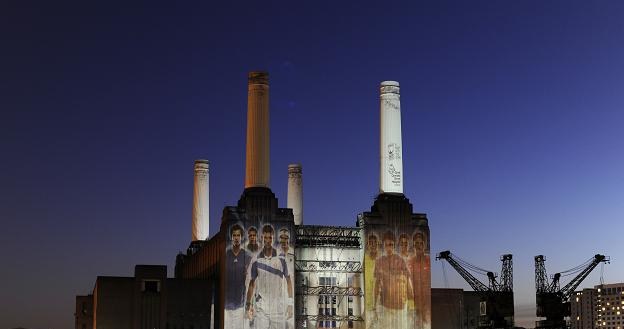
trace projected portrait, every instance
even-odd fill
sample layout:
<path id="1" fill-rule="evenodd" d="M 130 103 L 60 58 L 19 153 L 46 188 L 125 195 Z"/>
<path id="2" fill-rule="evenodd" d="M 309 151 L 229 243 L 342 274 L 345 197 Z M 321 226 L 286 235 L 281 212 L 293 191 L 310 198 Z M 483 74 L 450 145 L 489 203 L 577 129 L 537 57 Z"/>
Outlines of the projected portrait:
<path id="1" fill-rule="evenodd" d="M 365 312 L 366 328 L 371 329 L 394 328 L 407 328 L 430 329 L 430 279 L 428 233 L 416 227 L 403 227 L 392 230 L 380 228 L 368 228 L 365 234 L 366 240 L 366 247 L 364 256 Z"/>
<path id="2" fill-rule="evenodd" d="M 249 323 L 245 319 L 245 311 L 244 307 L 245 303 L 246 284 L 248 268 L 251 263 L 251 256 L 242 246 L 242 241 L 244 234 L 244 230 L 241 225 L 235 224 L 230 229 L 230 246 L 226 250 L 226 255 L 225 259 L 226 265 L 226 270 L 225 281 L 226 287 L 224 311 L 224 318 L 225 328 L 247 328 Z"/>
<path id="3" fill-rule="evenodd" d="M 294 245 L 291 236 L 292 228 L 287 224 L 256 223 L 245 228 L 241 222 L 231 225 L 226 243 L 225 268 L 225 288 L 224 328 L 265 329 L 294 329 L 293 305 L 294 301 L 293 274 L 294 268 Z"/>

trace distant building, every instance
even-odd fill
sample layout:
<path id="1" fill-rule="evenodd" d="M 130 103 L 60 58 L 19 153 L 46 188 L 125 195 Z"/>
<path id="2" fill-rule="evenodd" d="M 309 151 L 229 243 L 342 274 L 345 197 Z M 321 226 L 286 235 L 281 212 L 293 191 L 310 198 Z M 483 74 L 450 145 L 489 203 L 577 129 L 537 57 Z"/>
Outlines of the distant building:
<path id="1" fill-rule="evenodd" d="M 76 296 L 76 309 L 74 314 L 75 320 L 75 329 L 93 329 L 93 295 L 87 295 L 85 296 Z"/>
<path id="2" fill-rule="evenodd" d="M 570 324 L 571 329 L 591 329 L 595 328 L 620 329 L 624 329 L 624 283 L 617 283 L 613 284 L 608 284 L 598 285 L 593 288 L 584 289 L 576 292 L 572 295 L 570 302 L 571 311 Z"/>
<path id="3" fill-rule="evenodd" d="M 570 327 L 573 329 L 593 329 L 595 321 L 595 311 L 597 307 L 596 290 L 591 288 L 587 288 L 576 292 L 572 296 L 570 302 L 571 313 L 570 320 Z"/>
<path id="4" fill-rule="evenodd" d="M 210 329 L 210 313 L 212 301 L 208 293 L 209 282 L 204 280 L 186 280 L 167 278 L 167 266 L 149 265 L 136 265 L 134 277 L 120 277 L 98 276 L 92 295 L 76 297 L 76 329 L 136 329 L 161 328 L 180 329 L 184 328 L 205 329 Z"/>
<path id="5" fill-rule="evenodd" d="M 480 309 L 481 298 L 477 292 L 471 291 L 465 291 L 461 289 L 435 288 L 431 288 L 431 299 L 432 329 L 475 329 L 479 327 Z"/>

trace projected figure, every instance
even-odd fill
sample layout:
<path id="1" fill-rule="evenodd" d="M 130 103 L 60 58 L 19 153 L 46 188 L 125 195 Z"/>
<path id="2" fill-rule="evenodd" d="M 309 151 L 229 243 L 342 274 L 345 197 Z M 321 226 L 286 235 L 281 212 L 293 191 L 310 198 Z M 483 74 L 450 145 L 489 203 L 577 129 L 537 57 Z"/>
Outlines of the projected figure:
<path id="1" fill-rule="evenodd" d="M 367 242 L 364 262 L 365 266 L 364 270 L 365 286 L 370 288 L 365 288 L 367 293 L 372 292 L 375 283 L 375 279 L 374 275 L 375 271 L 375 264 L 378 257 L 378 238 L 376 234 L 370 233 L 367 238 Z M 367 328 L 377 328 L 376 318 L 372 312 L 374 303 L 373 302 L 373 296 L 366 295 L 365 298 L 365 311 L 367 311 L 371 314 L 365 314 L 366 318 L 367 318 L 366 323 Z"/>
<path id="2" fill-rule="evenodd" d="M 292 276 L 286 279 L 290 281 L 290 285 L 292 285 L 292 277 L 294 273 L 294 253 L 290 249 L 290 234 L 288 228 L 283 228 L 279 230 L 279 245 L 280 243 L 279 257 L 285 258 L 286 262 L 288 271 L 288 273 Z M 288 283 L 284 290 L 283 288 L 283 297 L 288 300 Z M 289 321 L 286 321 L 285 329 L 291 329 Z"/>
<path id="3" fill-rule="evenodd" d="M 251 265 L 251 276 L 247 292 L 246 303 L 247 317 L 254 320 L 255 329 L 284 329 L 287 321 L 292 321 L 294 296 L 291 278 L 286 261 L 283 257 L 279 257 L 273 246 L 274 229 L 271 225 L 266 225 L 262 228 L 263 248 Z M 287 297 L 282 293 L 285 288 L 287 292 Z"/>
<path id="4" fill-rule="evenodd" d="M 247 251 L 251 253 L 252 256 L 255 256 L 259 250 L 259 246 L 257 240 L 257 230 L 254 226 L 250 226 L 252 227 L 249 227 L 247 232 L 248 236 L 248 243 L 246 247 Z"/>
<path id="5" fill-rule="evenodd" d="M 430 311 L 430 290 L 427 288 L 430 286 L 429 257 L 426 247 L 427 246 L 423 232 L 416 232 L 413 236 L 413 242 L 414 254 L 410 259 L 408 263 L 412 276 L 415 305 L 415 318 L 414 320 L 416 328 L 430 328 L 430 321 L 429 317 Z"/>
<path id="6" fill-rule="evenodd" d="M 251 262 L 251 257 L 241 246 L 241 242 L 243 234 L 243 229 L 240 225 L 236 224 L 231 227 L 231 247 L 226 250 L 226 264 L 227 274 L 226 272 L 227 287 L 225 299 L 224 323 L 226 328 L 246 328 L 248 322 L 245 318 L 245 310 L 244 308 L 246 279 L 248 266 Z"/>
<path id="7" fill-rule="evenodd" d="M 409 244 L 409 235 L 404 233 L 401 233 L 399 239 L 399 255 L 407 261 L 411 255 L 410 253 Z"/>
<path id="8" fill-rule="evenodd" d="M 407 302 L 409 298 L 412 298 L 413 290 L 407 265 L 404 259 L 396 253 L 395 244 L 395 235 L 389 231 L 383 235 L 383 244 L 385 254 L 377 259 L 374 272 L 375 282 L 374 288 L 373 311 L 377 318 L 379 324 L 377 328 L 396 328 L 400 329 L 413 327 L 413 323 L 409 323 L 407 308 Z"/>

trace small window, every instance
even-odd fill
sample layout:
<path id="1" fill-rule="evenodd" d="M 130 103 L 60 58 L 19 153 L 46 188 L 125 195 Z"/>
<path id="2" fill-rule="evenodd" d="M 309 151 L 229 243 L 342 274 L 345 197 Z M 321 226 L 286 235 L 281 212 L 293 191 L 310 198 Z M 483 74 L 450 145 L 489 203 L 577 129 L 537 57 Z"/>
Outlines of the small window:
<path id="1" fill-rule="evenodd" d="M 146 280 L 144 281 L 143 282 L 143 292 L 145 292 L 158 293 L 160 289 L 159 284 L 160 282 L 157 280 Z"/>

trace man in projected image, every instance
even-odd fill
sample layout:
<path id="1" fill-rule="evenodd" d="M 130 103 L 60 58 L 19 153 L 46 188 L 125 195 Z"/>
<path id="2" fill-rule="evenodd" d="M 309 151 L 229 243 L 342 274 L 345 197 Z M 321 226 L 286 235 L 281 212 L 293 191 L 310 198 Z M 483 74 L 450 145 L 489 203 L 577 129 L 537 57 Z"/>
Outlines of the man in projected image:
<path id="1" fill-rule="evenodd" d="M 367 292 L 372 290 L 375 284 L 375 279 L 374 275 L 375 271 L 375 264 L 378 257 L 378 236 L 374 233 L 370 233 L 367 237 L 366 251 L 365 255 L 364 266 L 365 266 L 364 271 L 365 287 L 371 287 L 369 288 L 365 288 Z M 366 324 L 366 328 L 377 328 L 376 318 L 372 314 L 365 314 L 367 319 Z M 365 296 L 365 311 L 372 311 L 374 306 L 373 300 L 373 296 Z"/>
<path id="2" fill-rule="evenodd" d="M 294 253 L 290 249 L 290 234 L 288 228 L 281 228 L 279 231 L 279 245 L 280 243 L 279 257 L 285 258 L 286 262 L 288 271 L 292 276 L 294 272 Z M 287 285 L 283 291 L 283 297 L 287 299 L 288 297 Z M 286 321 L 285 329 L 291 329 L 290 323 Z M 287 279 L 287 280 L 291 281 L 292 286 L 292 277 Z"/>
<path id="3" fill-rule="evenodd" d="M 246 247 L 247 251 L 251 253 L 254 257 L 256 255 L 259 249 L 259 246 L 257 240 L 257 229 L 253 226 L 252 226 L 248 228 L 248 233 L 247 231 L 248 237 L 248 243 Z"/>
<path id="4" fill-rule="evenodd" d="M 394 233 L 387 231 L 383 236 L 384 255 L 378 258 L 375 265 L 375 271 L 374 275 L 375 279 L 373 307 L 374 313 L 378 320 L 379 324 L 378 328 L 398 328 L 400 329 L 413 327 L 413 324 L 409 322 L 407 307 L 407 300 L 412 297 L 413 290 L 407 265 L 404 259 L 396 253 L 395 244 L 395 237 Z"/>
<path id="5" fill-rule="evenodd" d="M 256 260 L 252 262 L 251 269 L 251 276 L 247 292 L 246 303 L 247 317 L 254 320 L 255 329 L 284 329 L 287 321 L 292 321 L 294 300 L 293 287 L 290 274 L 285 258 L 279 257 L 277 252 L 273 247 L 273 241 L 274 231 L 273 227 L 269 225 L 265 225 L 262 229 L 263 247 Z M 285 288 L 287 292 L 287 297 L 282 293 Z"/>
<path id="6" fill-rule="evenodd" d="M 430 303 L 426 301 L 430 297 L 428 293 L 428 286 L 430 286 L 429 267 L 429 256 L 425 254 L 426 250 L 426 244 L 423 232 L 416 232 L 413 236 L 413 244 L 414 252 L 408 263 L 412 277 L 413 285 L 413 292 L 415 303 L 415 328 L 430 328 L 429 312 L 425 308 L 429 307 Z"/>
<path id="7" fill-rule="evenodd" d="M 225 295 L 224 320 L 225 328 L 247 328 L 248 322 L 245 318 L 245 308 L 244 310 L 246 276 L 248 267 L 251 262 L 251 257 L 241 246 L 241 242 L 243 234 L 243 229 L 240 225 L 236 224 L 231 227 L 231 248 L 226 249 L 226 284 L 227 290 Z"/>

